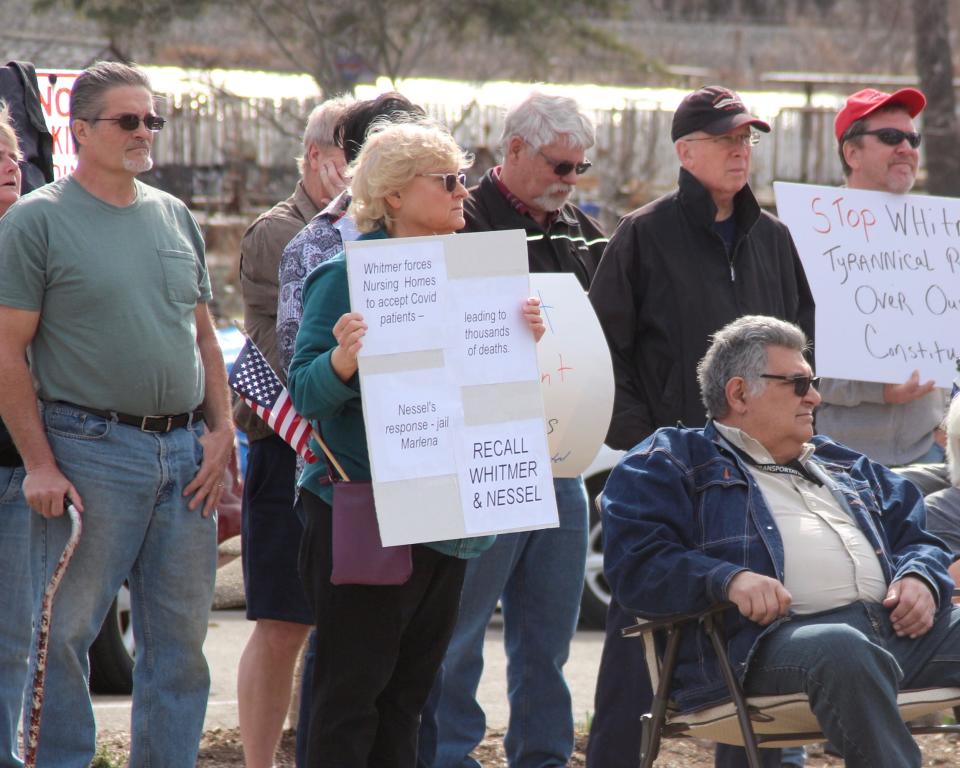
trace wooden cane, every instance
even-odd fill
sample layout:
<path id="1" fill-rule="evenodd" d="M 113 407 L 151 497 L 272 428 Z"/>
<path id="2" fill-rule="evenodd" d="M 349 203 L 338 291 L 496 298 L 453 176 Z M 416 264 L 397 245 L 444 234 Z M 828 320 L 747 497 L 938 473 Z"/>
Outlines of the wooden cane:
<path id="1" fill-rule="evenodd" d="M 71 533 L 44 593 L 36 633 L 35 669 L 32 683 L 31 708 L 28 725 L 25 733 L 24 768 L 36 768 L 41 712 L 43 704 L 47 653 L 54 597 L 79 541 L 82 530 L 80 514 L 72 504 L 68 504 L 66 510 L 71 522 Z"/>

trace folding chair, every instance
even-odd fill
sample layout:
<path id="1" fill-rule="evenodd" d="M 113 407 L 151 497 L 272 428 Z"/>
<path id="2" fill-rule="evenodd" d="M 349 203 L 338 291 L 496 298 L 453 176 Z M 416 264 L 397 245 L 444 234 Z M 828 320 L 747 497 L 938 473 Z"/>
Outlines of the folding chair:
<path id="1" fill-rule="evenodd" d="M 636 624 L 621 631 L 624 637 L 638 636 L 642 639 L 654 694 L 651 712 L 642 717 L 641 768 L 652 768 L 659 751 L 662 737 L 692 736 L 744 747 L 750 768 L 761 768 L 759 745 L 776 748 L 825 740 L 805 694 L 746 697 L 728 659 L 719 617 L 732 603 L 721 603 L 695 614 L 679 614 L 655 620 L 638 619 Z M 681 636 L 684 631 L 697 631 L 701 626 L 706 633 L 718 658 L 724 680 L 730 695 L 729 702 L 691 712 L 680 713 L 668 699 Z M 898 704 L 903 721 L 909 721 L 927 714 L 960 706 L 960 688 L 934 688 L 902 691 L 898 696 Z M 954 725 L 910 726 L 912 734 L 948 732 L 960 733 L 959 723 Z M 654 632 L 664 632 L 666 641 L 662 658 L 655 652 Z"/>

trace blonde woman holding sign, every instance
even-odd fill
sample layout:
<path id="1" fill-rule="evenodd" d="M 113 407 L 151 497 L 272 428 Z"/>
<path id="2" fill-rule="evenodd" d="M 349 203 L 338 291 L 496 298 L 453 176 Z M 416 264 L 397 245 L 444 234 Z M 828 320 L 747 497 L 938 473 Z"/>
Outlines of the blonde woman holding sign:
<path id="1" fill-rule="evenodd" d="M 330 540 L 333 493 L 323 461 L 307 467 L 300 482 L 307 520 L 300 555 L 301 575 L 317 619 L 317 655 L 307 757 L 308 764 L 315 767 L 358 768 L 415 766 L 420 712 L 430 690 L 454 626 L 466 560 L 483 552 L 494 540 L 490 536 L 412 546 L 410 575 L 403 583 L 368 585 L 330 583 L 336 557 Z M 461 170 L 472 162 L 445 130 L 424 123 L 383 126 L 369 137 L 352 170 L 353 214 L 364 239 L 450 234 L 464 227 L 463 202 L 468 195 Z M 359 387 L 357 358 L 367 327 L 361 314 L 350 309 L 345 258 L 343 254 L 319 266 L 304 282 L 304 313 L 287 382 L 298 412 L 318 422 L 329 449 L 351 481 L 369 481 L 370 473 Z M 524 304 L 524 317 L 537 340 L 545 331 L 536 299 Z"/>

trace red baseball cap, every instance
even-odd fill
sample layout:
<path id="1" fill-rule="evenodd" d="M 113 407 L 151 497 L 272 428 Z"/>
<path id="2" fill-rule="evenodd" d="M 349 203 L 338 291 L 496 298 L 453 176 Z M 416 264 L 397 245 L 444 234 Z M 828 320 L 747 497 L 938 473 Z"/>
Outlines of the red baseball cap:
<path id="1" fill-rule="evenodd" d="M 838 142 L 853 122 L 868 116 L 881 107 L 894 104 L 902 105 L 912 118 L 921 112 L 926 104 L 926 99 L 922 92 L 913 88 L 904 88 L 890 94 L 871 88 L 867 88 L 859 91 L 848 97 L 844 105 L 838 113 L 835 119 L 835 134 Z"/>

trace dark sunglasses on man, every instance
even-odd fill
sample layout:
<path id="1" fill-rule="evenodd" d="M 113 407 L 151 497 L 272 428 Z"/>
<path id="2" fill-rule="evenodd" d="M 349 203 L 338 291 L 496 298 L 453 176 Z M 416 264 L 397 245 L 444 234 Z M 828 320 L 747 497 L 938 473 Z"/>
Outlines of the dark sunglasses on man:
<path id="1" fill-rule="evenodd" d="M 818 389 L 821 381 L 821 377 L 813 376 L 792 376 L 769 374 L 760 374 L 760 378 L 765 378 L 779 380 L 793 385 L 795 394 L 799 397 L 806 396 L 810 388 Z"/>
<path id="2" fill-rule="evenodd" d="M 144 115 L 142 118 L 138 115 L 131 113 L 127 113 L 114 117 L 106 117 L 96 118 L 88 122 L 108 121 L 115 122 L 122 130 L 130 132 L 137 130 L 142 121 L 147 130 L 154 132 L 160 131 L 164 126 L 166 122 L 165 118 L 152 114 Z"/>
<path id="3" fill-rule="evenodd" d="M 876 136 L 879 141 L 888 146 L 897 146 L 905 139 L 914 150 L 920 146 L 922 137 L 920 132 L 909 132 L 894 128 L 879 128 L 877 129 L 859 131 L 847 137 L 847 141 L 855 136 L 870 135 Z"/>
<path id="4" fill-rule="evenodd" d="M 463 173 L 437 173 L 425 173 L 417 174 L 418 176 L 433 177 L 441 179 L 445 190 L 449 193 L 454 193 L 458 183 L 465 186 L 466 182 L 466 175 Z"/>
<path id="5" fill-rule="evenodd" d="M 538 150 L 538 154 L 544 159 L 558 177 L 564 177 L 575 171 L 576 175 L 581 175 L 587 172 L 592 166 L 592 162 L 585 160 L 579 163 L 575 163 L 567 161 L 556 161 L 549 157 L 540 150 Z"/>

